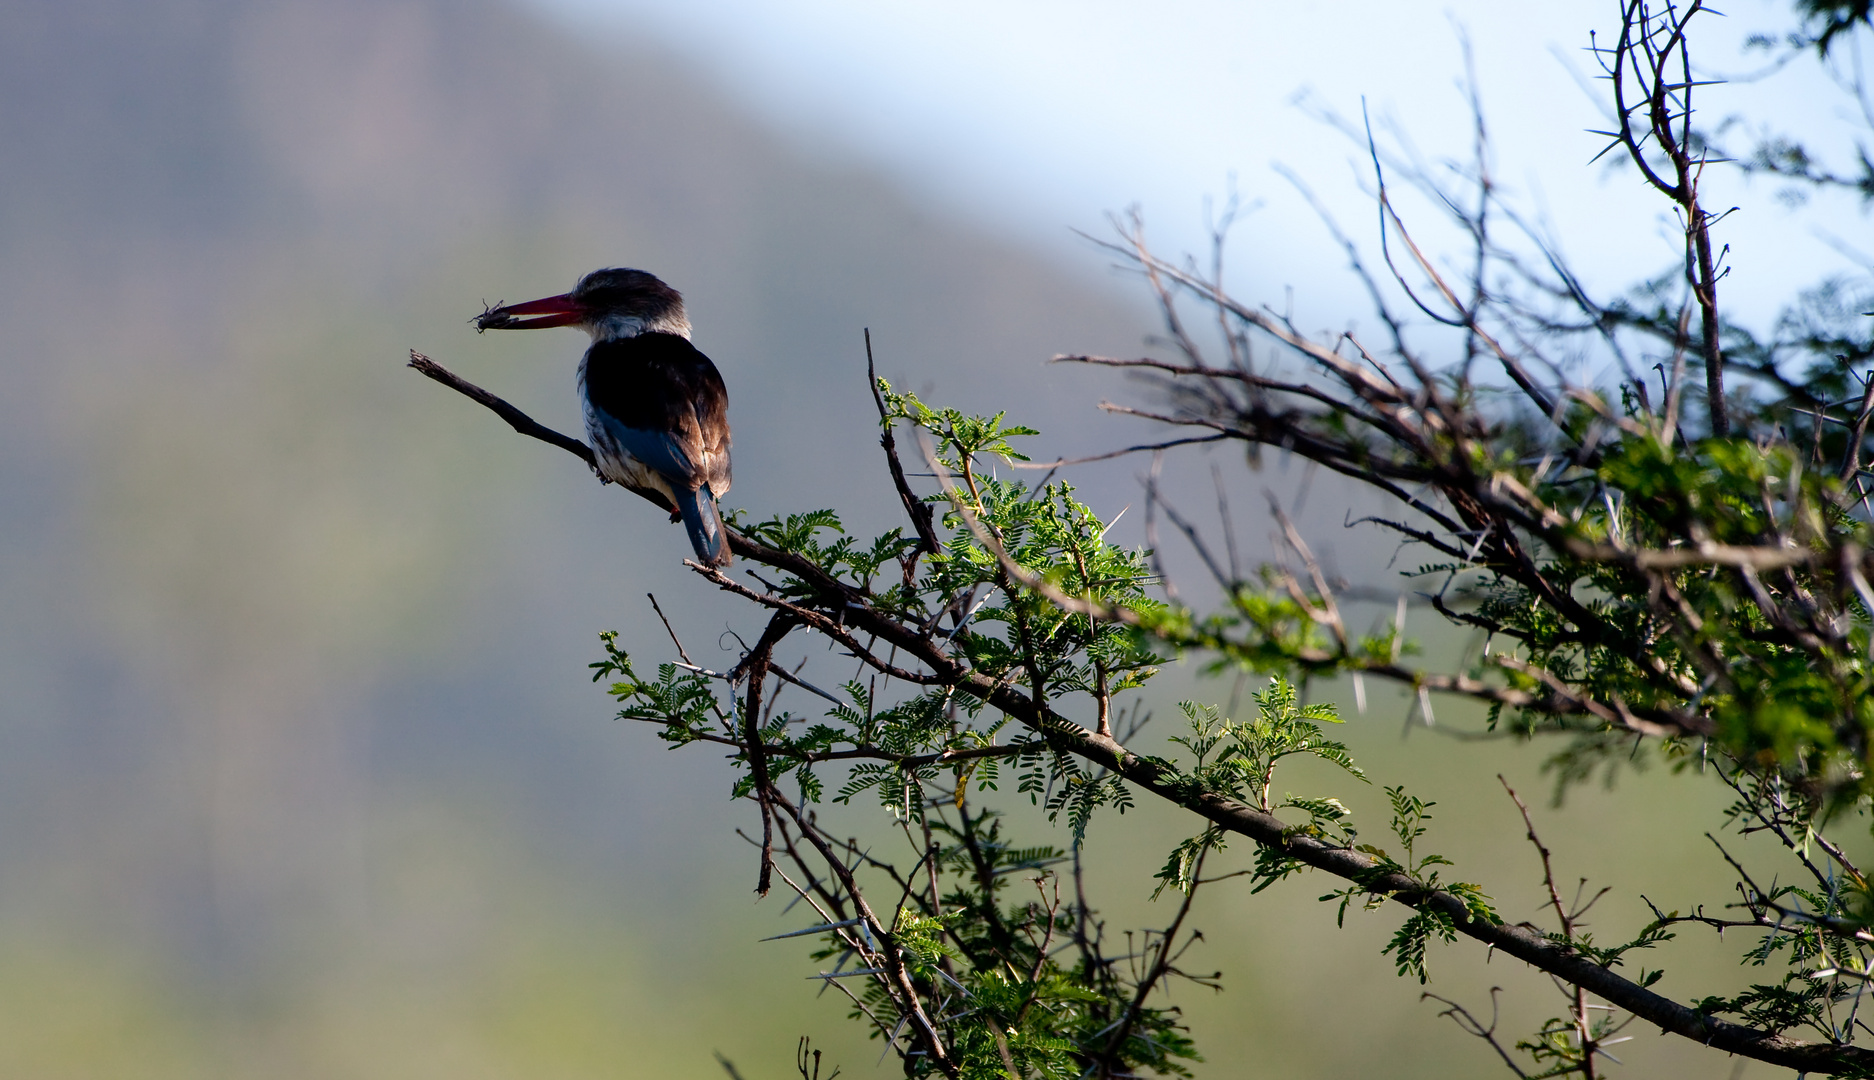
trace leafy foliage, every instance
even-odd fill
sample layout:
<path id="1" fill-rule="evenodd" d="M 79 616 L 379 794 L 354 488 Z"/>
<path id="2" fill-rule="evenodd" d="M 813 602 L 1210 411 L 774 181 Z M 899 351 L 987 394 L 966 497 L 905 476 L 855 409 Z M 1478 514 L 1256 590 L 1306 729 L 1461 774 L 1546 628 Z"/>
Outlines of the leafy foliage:
<path id="1" fill-rule="evenodd" d="M 1344 744 L 1327 738 L 1318 723 L 1342 723 L 1334 706 L 1326 703 L 1300 705 L 1295 687 L 1278 675 L 1264 692 L 1252 696 L 1259 715 L 1254 720 L 1240 723 L 1219 717 L 1218 708 L 1187 701 L 1179 704 L 1191 724 L 1190 736 L 1175 736 L 1170 740 L 1185 747 L 1196 758 L 1188 780 L 1195 788 L 1247 801 L 1265 811 L 1273 810 L 1270 792 L 1277 763 L 1290 756 L 1305 755 L 1331 762 L 1362 782 L 1367 781 L 1364 772 L 1354 764 Z"/>
<path id="2" fill-rule="evenodd" d="M 1874 333 L 1863 320 L 1874 292 L 1841 278 L 1807 290 L 1767 335 L 1728 321 L 1717 296 L 1728 269 L 1697 183 L 1720 159 L 1714 134 L 1695 128 L 1688 23 L 1705 8 L 1625 3 L 1619 40 L 1591 46 L 1614 93 L 1609 143 L 1671 207 L 1685 233 L 1684 263 L 1611 299 L 1593 297 L 1547 238 L 1501 202 L 1481 140 L 1468 193 L 1363 136 L 1380 189 L 1387 280 L 1355 261 L 1392 340 L 1377 350 L 1350 333 L 1318 341 L 1183 264 L 1153 256 L 1136 229 L 1113 247 L 1156 286 L 1180 362 L 1081 360 L 1143 370 L 1159 380 L 1167 411 L 1132 411 L 1199 432 L 1186 440 L 1282 448 L 1396 499 L 1398 516 L 1366 519 L 1432 554 L 1408 575 L 1426 605 L 1479 640 L 1449 671 L 1421 666 L 1400 605 L 1390 627 L 1353 634 L 1331 581 L 1286 517 L 1284 558 L 1247 574 L 1223 570 L 1181 520 L 1217 580 L 1222 603 L 1204 612 L 1156 596 L 1155 553 L 1106 543 L 1107 523 L 1061 482 L 1030 486 L 1004 474 L 1032 429 L 929 404 L 875 381 L 883 448 L 912 525 L 861 540 L 829 509 L 734 524 L 778 578 L 757 589 L 702 571 L 773 614 L 767 632 L 729 674 L 669 663 L 645 680 L 609 634 L 594 678 L 611 680 L 622 719 L 653 724 L 667 743 L 732 747 L 733 793 L 761 806 L 764 888 L 774 866 L 815 910 L 822 974 L 916 1077 L 1187 1075 L 1198 1054 L 1173 1009 L 1153 1004 L 1171 978 L 1216 984 L 1177 965 L 1197 933 L 1182 929 L 1197 890 L 1243 875 L 1255 894 L 1301 873 L 1332 872 L 1337 918 L 1399 902 L 1408 911 L 1383 950 L 1401 976 L 1430 982 L 1432 945 L 1475 936 L 1556 977 L 1569 1009 L 1514 1045 L 1537 1070 L 1526 1074 L 1488 1026 L 1451 1001 L 1447 1013 L 1524 1075 L 1598 1077 L 1623 1026 L 1640 1017 L 1723 1048 L 1810 1071 L 1874 1076 L 1857 1007 L 1874 976 L 1874 885 L 1826 829 L 1874 808 L 1874 541 L 1868 437 L 1874 425 Z M 1340 717 L 1296 688 L 1334 675 L 1406 686 L 1429 725 L 1435 695 L 1458 695 L 1488 706 L 1483 738 L 1546 739 L 1558 803 L 1575 784 L 1655 760 L 1730 788 L 1729 827 L 1777 840 L 1798 878 L 1763 885 L 1720 845 L 1738 880 L 1734 903 L 1662 911 L 1630 938 L 1601 945 L 1582 918 L 1609 890 L 1565 900 L 1550 852 L 1515 792 L 1549 897 L 1550 927 L 1504 924 L 1491 896 L 1428 848 L 1436 803 L 1389 784 L 1387 829 L 1364 839 L 1339 796 L 1275 794 L 1281 762 L 1315 757 L 1364 784 L 1368 776 L 1325 730 Z M 1178 907 L 1167 928 L 1133 933 L 1115 958 L 1079 874 L 1091 823 L 1103 807 L 1126 812 L 1145 794 L 1201 816 L 1201 830 L 1166 853 L 1153 895 Z M 1246 721 L 1187 700 L 1181 762 L 1128 751 L 1113 703 L 1150 680 L 1173 652 L 1272 677 Z M 1695 1025 L 1648 993 L 1666 973 L 1628 965 L 1690 927 L 1742 933 L 1747 967 L 1777 970 L 1737 993 L 1691 997 Z M 1411 242 L 1403 265 L 1386 238 L 1407 228 L 1386 194 L 1387 170 L 1427 196 L 1475 243 L 1473 280 L 1457 286 Z M 774 646 L 800 626 L 824 636 L 860 667 L 832 693 L 773 661 Z M 907 868 L 826 830 L 818 812 L 875 802 L 917 861 Z M 1799 143 L 1770 137 L 1744 166 L 1808 184 L 1874 190 L 1865 176 L 1831 174 Z M 1826 52 L 1868 19 L 1867 4 L 1802 2 L 1805 27 L 1781 47 Z M 992 790 L 1066 828 L 1068 849 L 1008 841 L 1000 811 L 978 804 Z M 893 447 L 895 426 L 916 432 L 941 490 L 915 495 Z M 1230 362 L 1209 364 L 1177 307 L 1193 297 L 1216 317 Z M 1421 316 L 1460 335 L 1463 358 L 1435 364 L 1410 337 Z M 1249 835 L 1249 869 L 1207 878 L 1205 867 Z M 1603 386 L 1567 381 L 1586 357 L 1623 376 Z M 1259 337 L 1306 369 L 1300 377 L 1250 353 Z M 1489 227 L 1494 215 L 1520 227 L 1520 251 Z M 791 684 L 788 709 L 761 690 L 767 676 Z M 1473 378 L 1477 362 L 1500 366 L 1504 386 Z M 813 715 L 797 715 L 793 689 L 820 698 Z M 871 906 L 862 877 L 897 899 Z M 1592 1002 L 1594 986 L 1631 1014 Z"/>
<path id="3" fill-rule="evenodd" d="M 890 923 L 873 926 L 863 917 L 830 920 L 815 959 L 836 961 L 823 978 L 849 993 L 857 1017 L 899 1050 L 909 1075 L 1004 1076 L 1076 1077 L 1086 1073 L 1190 1075 L 1185 1063 L 1200 1060 L 1174 1009 L 1149 1004 L 1191 938 L 1146 933 L 1163 960 L 1147 971 L 1104 952 L 1104 928 L 1078 898 L 1063 900 L 1055 869 L 1066 856 L 1057 847 L 1009 844 L 999 811 L 975 808 L 975 795 L 1000 789 L 1012 771 L 1014 790 L 1081 843 L 1098 808 L 1130 809 L 1135 799 L 1120 777 L 1088 766 L 1038 731 L 1009 735 L 1009 719 L 986 709 L 988 694 L 950 680 L 888 697 L 893 678 L 878 671 L 829 692 L 789 677 L 822 701 L 816 715 L 797 715 L 771 698 L 757 704 L 759 745 L 745 741 L 746 689 L 736 694 L 742 678 L 666 662 L 653 680 L 640 677 L 612 634 L 605 634 L 606 657 L 592 666 L 620 703 L 619 719 L 653 724 L 672 745 L 708 742 L 735 747 L 734 796 L 754 798 L 765 774 L 772 802 L 790 774 L 802 808 L 780 826 L 824 913 L 854 915 L 856 878 L 829 887 L 822 871 L 806 871 L 800 843 L 821 834 L 806 807 L 871 800 L 900 828 L 919 858 L 910 871 L 855 851 L 856 866 L 880 872 L 903 899 Z M 1164 662 L 1146 636 L 1061 608 L 1009 582 L 1003 557 L 1083 597 L 1150 610 L 1146 554 L 1106 543 L 1106 525 L 1061 482 L 1036 488 L 981 472 L 983 455 L 1022 461 L 1012 441 L 1033 430 L 926 404 L 879 381 L 885 424 L 910 422 L 937 442 L 939 462 L 962 478 L 958 491 L 932 498 L 948 539 L 935 551 L 897 529 L 862 542 L 828 509 L 738 524 L 748 537 L 811 566 L 815 574 L 784 574 L 772 593 L 779 605 L 817 602 L 834 581 L 867 606 L 917 627 L 965 672 L 995 688 L 1025 685 L 1057 707 L 1083 702 L 1097 724 L 1109 719 L 1113 698 L 1144 685 Z M 923 1006 L 948 1067 L 905 1033 Z M 1290 752 L 1336 753 L 1317 733 L 1316 746 L 1287 744 L 1264 763 Z M 991 530 L 993 548 L 975 529 Z"/>

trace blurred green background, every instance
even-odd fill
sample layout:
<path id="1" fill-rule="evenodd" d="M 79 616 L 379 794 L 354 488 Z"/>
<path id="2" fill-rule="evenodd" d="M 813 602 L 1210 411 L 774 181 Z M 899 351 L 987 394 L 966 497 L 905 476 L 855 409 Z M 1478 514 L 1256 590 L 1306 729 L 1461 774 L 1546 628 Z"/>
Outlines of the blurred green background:
<path id="1" fill-rule="evenodd" d="M 939 400 L 999 410 L 1044 429 L 1037 457 L 1110 449 L 1141 434 L 1093 407 L 1141 388 L 1041 363 L 1055 352 L 1134 353 L 1154 323 L 1139 287 L 1104 272 L 1097 253 L 1067 263 L 752 119 L 684 61 L 624 34 L 598 45 L 534 11 L 490 0 L 5 0 L 0 9 L 0 719 L 0 1076 L 30 1078 L 559 1078 L 719 1076 L 718 1050 L 753 1080 L 790 1075 L 795 1038 L 808 1033 L 850 1077 L 889 1072 L 833 999 L 812 998 L 804 947 L 755 941 L 801 922 L 749 893 L 755 864 L 732 831 L 753 821 L 707 748 L 669 754 L 648 732 L 619 727 L 585 669 L 605 628 L 649 659 L 667 650 L 643 595 L 655 590 L 703 664 L 741 613 L 683 570 L 681 530 L 402 366 L 413 346 L 565 430 L 577 431 L 573 335 L 474 335 L 480 304 L 559 292 L 596 265 L 646 266 L 686 291 L 698 337 L 731 385 L 739 505 L 758 515 L 833 505 L 862 528 L 894 520 L 873 438 L 860 329 L 871 327 L 885 376 Z M 1305 878 L 1260 895 L 1216 886 L 1193 916 L 1209 940 L 1189 966 L 1222 969 L 1227 993 L 1179 991 L 1214 1077 L 1488 1077 L 1501 1069 L 1483 1045 L 1460 1035 L 1378 953 L 1399 915 L 1359 915 L 1339 934 Z M 1534 802 L 1547 799 L 1537 752 L 1402 729 L 1408 702 L 1378 690 L 1345 734 L 1374 775 L 1441 802 L 1432 838 L 1515 919 L 1538 917 L 1539 874 L 1507 799 L 1475 779 L 1502 768 Z M 1721 801 L 1707 785 L 1653 771 L 1537 812 L 1566 875 L 1621 886 L 1596 912 L 1604 937 L 1645 922 L 1640 891 L 1669 908 L 1723 885 L 1722 865 L 1697 836 Z M 1190 823 L 1151 808 L 1096 822 L 1090 853 L 1111 926 L 1154 923 L 1150 874 Z M 1435 989 L 1482 1009 L 1502 985 L 1508 1032 L 1558 1011 L 1547 981 L 1460 945 L 1434 956 Z M 1317 480 L 1303 520 L 1337 562 L 1381 581 L 1391 548 L 1338 527 L 1367 504 Z M 1729 1060 L 1635 1030 L 1633 1075 L 1736 1075 Z M 1293 497 L 1307 478 L 1223 456 L 1247 542 L 1259 540 L 1263 486 Z M 1663 989 L 1685 997 L 1738 984 L 1736 964 L 1688 950 Z M 1075 477 L 1107 515 L 1140 500 L 1130 462 Z M 1147 700 L 1163 716 L 1180 693 L 1229 696 L 1179 668 Z M 1320 782 L 1374 817 L 1374 793 L 1302 771 L 1293 789 Z M 1207 461 L 1193 456 L 1173 491 L 1208 500 Z M 1419 623 L 1434 653 L 1462 646 Z"/>

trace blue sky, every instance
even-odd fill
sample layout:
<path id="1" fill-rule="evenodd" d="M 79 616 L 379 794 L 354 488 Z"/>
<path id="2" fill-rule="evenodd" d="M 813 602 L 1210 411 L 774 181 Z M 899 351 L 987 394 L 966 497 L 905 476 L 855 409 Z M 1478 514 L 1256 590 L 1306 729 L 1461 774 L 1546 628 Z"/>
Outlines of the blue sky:
<path id="1" fill-rule="evenodd" d="M 1245 297 L 1276 302 L 1293 285 L 1299 310 L 1326 327 L 1364 314 L 1317 219 L 1272 165 L 1286 165 L 1315 189 L 1348 231 L 1365 240 L 1375 231 L 1356 149 L 1294 103 L 1301 92 L 1343 115 L 1358 116 L 1364 98 L 1373 115 L 1395 119 L 1429 160 L 1468 154 L 1469 120 L 1461 88 L 1460 29 L 1473 43 L 1499 179 L 1528 212 L 1545 217 L 1591 280 L 1609 289 L 1666 266 L 1678 241 L 1665 203 L 1639 189 L 1634 174 L 1586 164 L 1601 147 L 1601 114 L 1582 81 L 1594 70 L 1585 49 L 1589 30 L 1612 31 L 1616 3 L 1359 0 L 1329 4 L 1184 0 L 949 0 L 945 4 L 870 0 L 685 0 L 532 0 L 586 36 L 648 41 L 700 64 L 734 99 L 819 153 L 889 171 L 913 191 L 1093 269 L 1100 259 L 1071 229 L 1102 230 L 1105 213 L 1138 204 L 1162 251 L 1201 250 L 1205 201 L 1235 188 L 1260 207 L 1234 235 L 1232 288 Z M 1761 324 L 1795 283 L 1857 268 L 1838 248 L 1874 249 L 1866 216 L 1852 200 L 1818 201 L 1796 214 L 1772 198 L 1773 185 L 1723 175 L 1707 184 L 1712 206 L 1743 205 L 1720 237 L 1734 246 L 1734 272 L 1726 288 L 1735 314 Z M 1821 129 L 1848 105 L 1810 65 L 1797 64 L 1771 78 L 1713 88 L 1704 102 L 1709 116 L 1750 115 Z M 1700 54 L 1713 74 L 1743 73 L 1761 61 L 1739 51 L 1746 33 L 1789 28 L 1788 3 L 1740 0 L 1700 26 Z"/>

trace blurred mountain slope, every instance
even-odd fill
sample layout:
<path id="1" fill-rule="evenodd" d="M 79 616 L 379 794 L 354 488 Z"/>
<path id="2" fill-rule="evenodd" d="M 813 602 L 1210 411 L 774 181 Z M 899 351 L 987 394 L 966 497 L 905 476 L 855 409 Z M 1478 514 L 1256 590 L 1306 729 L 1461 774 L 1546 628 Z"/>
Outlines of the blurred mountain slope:
<path id="1" fill-rule="evenodd" d="M 287 1059 L 322 1074 L 319 1053 L 263 1034 L 327 976 L 347 985 L 442 934 L 448 983 L 525 928 L 485 915 L 466 940 L 437 929 L 453 890 L 524 878 L 543 905 L 653 921 L 712 883 L 734 811 L 700 756 L 673 757 L 614 725 L 582 669 L 604 627 L 647 651 L 664 645 L 642 595 L 654 588 L 710 657 L 727 609 L 681 568 L 681 530 L 400 365 L 414 345 L 567 430 L 577 430 L 571 371 L 583 340 L 572 334 L 474 336 L 467 323 L 482 302 L 556 293 L 599 264 L 651 267 L 689 294 L 699 344 L 719 360 L 732 388 L 739 504 L 759 513 L 824 505 L 883 516 L 859 331 L 872 326 L 886 374 L 985 403 L 1013 394 L 1041 417 L 1085 417 L 1091 388 L 1067 398 L 1038 362 L 1059 348 L 1131 349 L 1143 324 L 1102 289 L 907 203 L 877 176 L 802 159 L 646 46 L 578 41 L 494 1 L 0 2 L 0 313 L 9 329 L 0 364 L 0 930 L 18 937 L 21 972 L 61 955 L 74 1000 L 121 1001 L 126 1033 L 166 1010 L 209 1017 L 217 1071 L 278 1074 Z M 409 878 L 395 824 L 419 820 L 500 820 L 499 836 L 445 828 L 440 863 L 494 864 L 467 878 Z M 161 1010 L 135 1004 L 165 977 L 184 980 Z M 116 1074 L 101 1057 L 78 1073 Z"/>

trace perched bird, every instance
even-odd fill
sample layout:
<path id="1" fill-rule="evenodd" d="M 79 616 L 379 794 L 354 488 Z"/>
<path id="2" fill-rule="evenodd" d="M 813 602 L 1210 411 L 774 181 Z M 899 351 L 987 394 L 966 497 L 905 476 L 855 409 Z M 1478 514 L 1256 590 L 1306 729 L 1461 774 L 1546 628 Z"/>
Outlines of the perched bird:
<path id="1" fill-rule="evenodd" d="M 620 484 L 657 490 L 670 498 L 685 526 L 699 562 L 723 567 L 731 560 L 717 504 L 732 485 L 726 387 L 714 364 L 690 342 L 691 329 L 680 293 L 652 274 L 637 269 L 609 268 L 587 273 L 569 293 L 488 310 L 475 320 L 478 329 L 529 329 L 572 325 L 586 330 L 593 339 L 580 364 L 578 377 L 588 436 L 602 476 Z"/>

